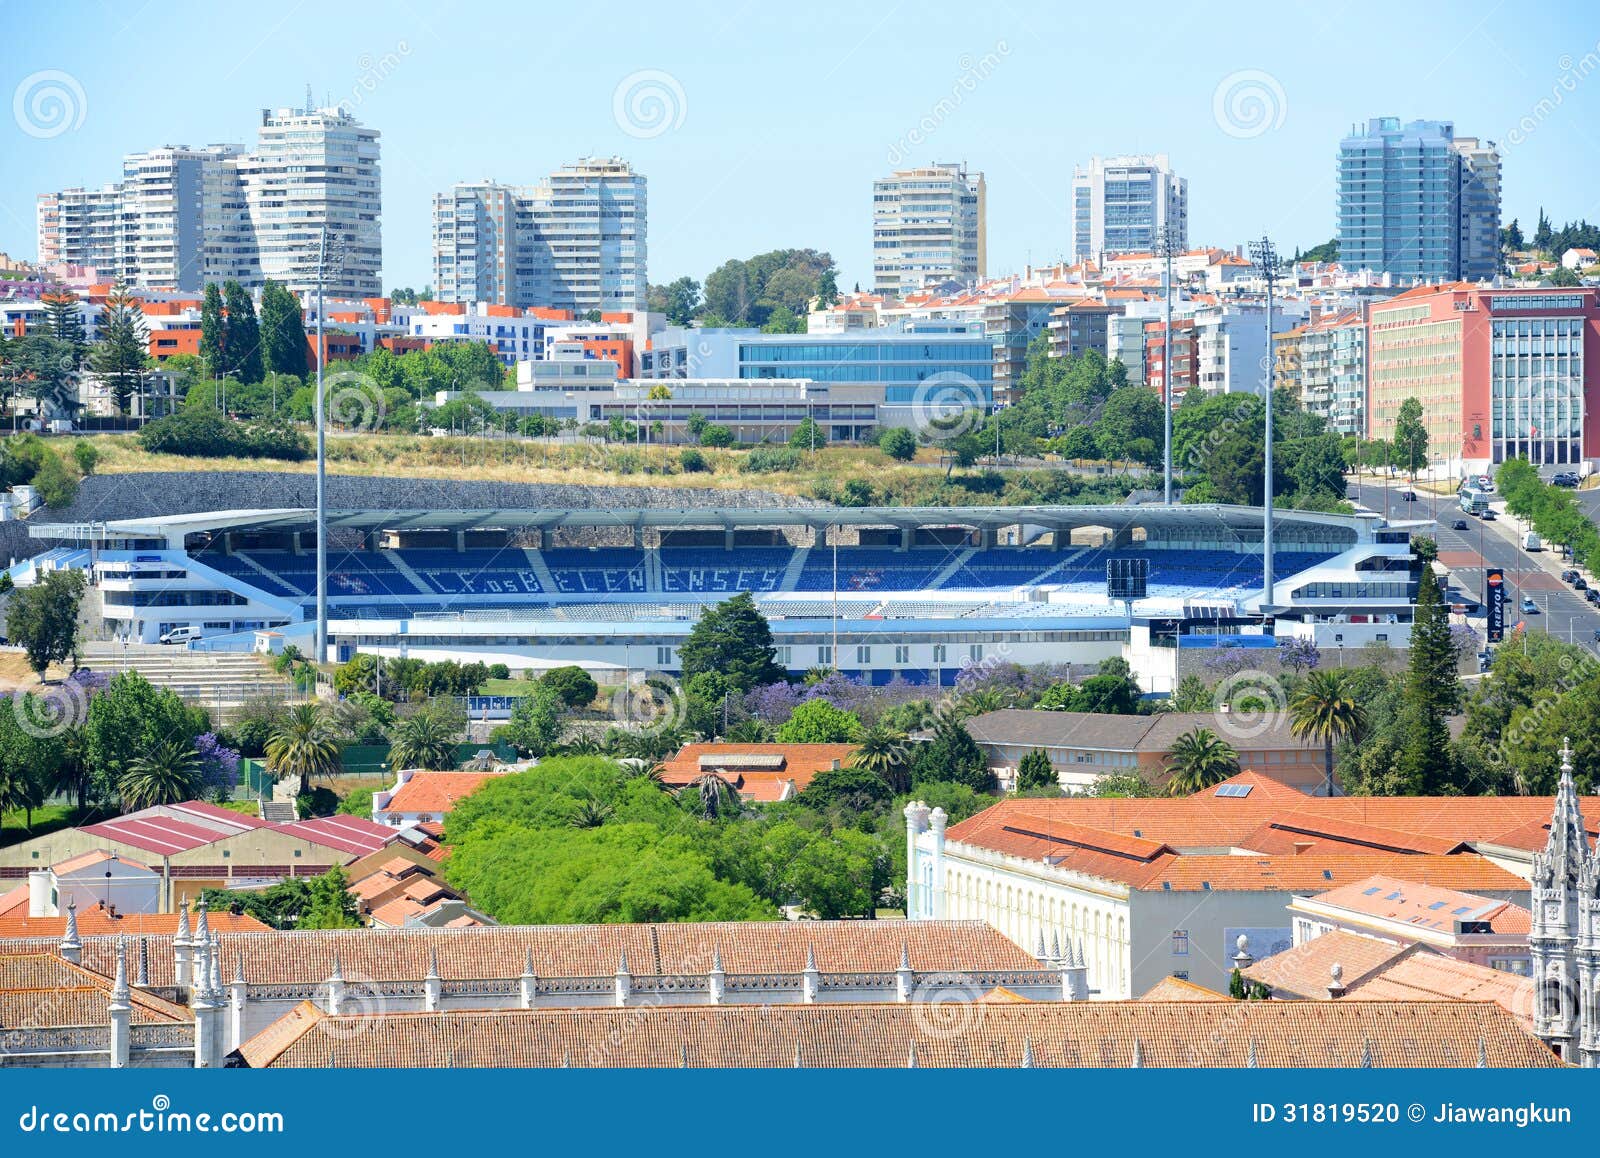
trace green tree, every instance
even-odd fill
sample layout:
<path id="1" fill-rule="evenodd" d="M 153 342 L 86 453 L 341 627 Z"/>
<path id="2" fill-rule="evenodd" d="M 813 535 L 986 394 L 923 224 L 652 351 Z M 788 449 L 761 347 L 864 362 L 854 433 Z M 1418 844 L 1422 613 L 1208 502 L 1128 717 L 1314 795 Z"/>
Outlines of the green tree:
<path id="1" fill-rule="evenodd" d="M 89 347 L 79 299 L 70 291 L 61 290 L 41 296 L 41 303 L 44 308 L 43 333 L 58 342 L 63 343 L 70 358 L 67 370 L 74 371 L 81 365 Z"/>
<path id="2" fill-rule="evenodd" d="M 292 706 L 278 723 L 266 745 L 266 764 L 275 775 L 296 777 L 299 783 L 298 797 L 310 795 L 314 778 L 330 779 L 338 774 L 342 765 L 340 747 L 332 717 L 320 703 L 308 702 Z"/>
<path id="3" fill-rule="evenodd" d="M 217 379 L 228 376 L 233 369 L 229 360 L 229 346 L 227 322 L 221 289 L 216 283 L 208 283 L 205 288 L 202 304 L 201 323 L 200 355 L 208 378 Z"/>
<path id="4" fill-rule="evenodd" d="M 1501 241 L 1502 249 L 1507 252 L 1521 251 L 1525 245 L 1525 239 L 1517 219 L 1513 218 L 1512 222 L 1501 230 Z"/>
<path id="5" fill-rule="evenodd" d="M 1536 228 L 1532 239 L 1534 248 L 1549 254 L 1552 246 L 1553 232 L 1549 220 L 1542 206 L 1540 206 Z"/>
<path id="6" fill-rule="evenodd" d="M 1171 707 L 1174 712 L 1200 712 L 1212 710 L 1214 704 L 1212 691 L 1198 674 L 1190 672 L 1180 679 L 1171 699 Z"/>
<path id="7" fill-rule="evenodd" d="M 1017 771 L 1016 788 L 1017 792 L 1033 792 L 1045 790 L 1061 791 L 1059 778 L 1044 749 L 1035 748 L 1026 753 L 1019 762 Z"/>
<path id="8" fill-rule="evenodd" d="M 1354 686 L 1343 668 L 1311 671 L 1297 688 L 1288 705 L 1293 733 L 1302 738 L 1321 742 L 1324 746 L 1325 768 L 1324 794 L 1331 797 L 1334 793 L 1334 750 L 1338 744 L 1355 738 L 1365 726 L 1365 710 L 1354 694 Z"/>
<path id="9" fill-rule="evenodd" d="M 838 708 L 825 699 L 817 698 L 803 702 L 796 707 L 789 718 L 777 730 L 775 738 L 778 743 L 794 744 L 809 743 L 839 744 L 852 742 L 862 734 L 861 720 L 855 713 Z"/>
<path id="10" fill-rule="evenodd" d="M 259 325 L 264 369 L 270 373 L 288 375 L 304 380 L 308 374 L 308 346 L 300 302 L 286 287 L 268 278 L 262 287 Z"/>
<path id="11" fill-rule="evenodd" d="M 893 460 L 904 462 L 912 461 L 915 457 L 917 447 L 915 437 L 910 430 L 900 427 L 892 427 L 881 430 L 878 439 L 878 446 L 883 453 Z"/>
<path id="12" fill-rule="evenodd" d="M 38 403 L 42 410 L 52 413 L 66 413 L 71 411 L 76 402 L 76 375 L 79 358 L 71 344 L 43 334 L 34 334 L 16 341 L 10 355 L 16 378 L 26 395 Z"/>
<path id="13" fill-rule="evenodd" d="M 80 438 L 73 443 L 72 452 L 75 464 L 82 475 L 86 477 L 92 475 L 99 461 L 99 453 L 93 444 Z"/>
<path id="14" fill-rule="evenodd" d="M 531 694 L 517 698 L 508 722 L 500 734 L 522 752 L 535 757 L 543 757 L 557 743 L 564 726 L 565 705 L 555 689 L 541 682 Z"/>
<path id="15" fill-rule="evenodd" d="M 1404 465 L 1413 478 L 1428 461 L 1428 432 L 1422 422 L 1422 409 L 1420 401 L 1413 396 L 1404 400 L 1397 415 L 1394 432 L 1394 444 L 1398 462 Z"/>
<path id="16" fill-rule="evenodd" d="M 788 441 L 790 447 L 799 450 L 813 450 L 825 447 L 828 441 L 825 430 L 808 415 L 796 427 Z"/>
<path id="17" fill-rule="evenodd" d="M 1552 287 L 1565 288 L 1580 287 L 1583 283 L 1582 279 L 1576 271 L 1563 265 L 1555 268 L 1546 279 L 1547 283 Z"/>
<path id="18" fill-rule="evenodd" d="M 147 334 L 140 306 L 123 284 L 117 283 L 107 300 L 101 327 L 101 339 L 90 355 L 89 363 L 92 370 L 109 389 L 113 405 L 119 415 L 128 415 L 132 399 L 143 396 L 146 370 L 148 365 Z"/>
<path id="19" fill-rule="evenodd" d="M 1419 582 L 1409 648 L 1409 664 L 1399 723 L 1400 747 L 1395 764 L 1395 777 L 1409 795 L 1433 795 L 1445 793 L 1453 784 L 1447 718 L 1459 706 L 1460 688 L 1457 673 L 1458 657 L 1456 645 L 1451 636 L 1448 612 L 1436 583 L 1425 571 Z"/>
<path id="20" fill-rule="evenodd" d="M 700 304 L 700 284 L 694 279 L 683 275 L 667 285 L 649 287 L 647 302 L 650 312 L 665 314 L 669 324 L 677 326 L 688 326 Z"/>
<path id="21" fill-rule="evenodd" d="M 875 811 L 889 803 L 893 795 L 886 781 L 875 773 L 857 765 L 819 771 L 797 798 L 803 805 L 822 810 L 838 808 L 852 815 Z"/>
<path id="22" fill-rule="evenodd" d="M 260 330 L 251 296 L 238 282 L 228 281 L 223 288 L 224 304 L 228 319 L 227 334 L 227 357 L 231 372 L 244 384 L 261 382 L 264 373 Z"/>
<path id="23" fill-rule="evenodd" d="M 49 572 L 32 586 L 16 590 L 10 597 L 7 608 L 7 635 L 12 644 L 22 647 L 31 668 L 42 677 L 50 664 L 71 659 L 75 662 L 79 647 L 79 606 L 86 586 L 85 573 L 75 570 L 58 570 Z"/>
<path id="24" fill-rule="evenodd" d="M 905 732 L 884 722 L 879 722 L 862 733 L 855 759 L 856 765 L 878 776 L 897 793 L 908 791 L 910 784 L 911 743 Z"/>
<path id="25" fill-rule="evenodd" d="M 819 919 L 832 920 L 848 917 L 869 917 L 873 915 L 880 883 L 887 875 L 887 860 L 880 848 L 868 835 L 851 829 L 835 829 L 830 835 L 809 840 L 797 853 L 786 874 L 788 883 L 799 903 Z"/>
<path id="26" fill-rule="evenodd" d="M 175 803 L 190 799 L 196 795 L 200 786 L 199 758 L 192 743 L 182 738 L 174 737 L 159 742 L 130 760 L 119 782 L 119 790 L 126 808 L 136 810 L 156 805 Z"/>
<path id="27" fill-rule="evenodd" d="M 1107 399 L 1093 433 L 1098 447 L 1107 458 L 1136 461 L 1148 465 L 1158 465 L 1161 461 L 1164 433 L 1161 397 L 1142 384 L 1117 390 Z"/>
<path id="28" fill-rule="evenodd" d="M 933 739 L 919 746 L 913 764 L 912 779 L 914 785 L 935 781 L 962 784 L 978 792 L 988 792 L 994 789 L 996 782 L 983 751 L 954 713 L 944 712 L 935 716 L 933 723 Z"/>
<path id="29" fill-rule="evenodd" d="M 1240 767 L 1237 752 L 1207 728 L 1197 727 L 1175 739 L 1165 758 L 1165 767 L 1170 777 L 1169 794 L 1176 796 L 1192 795 L 1239 773 Z"/>
<path id="30" fill-rule="evenodd" d="M 192 746 L 195 737 L 210 727 L 205 711 L 186 705 L 171 689 L 157 688 L 135 670 L 116 674 L 104 690 L 91 697 L 83 730 L 83 758 L 94 780 L 88 795 L 105 800 L 116 794 L 136 760 L 158 750 L 161 745 L 176 742 Z"/>
<path id="31" fill-rule="evenodd" d="M 540 684 L 552 690 L 567 708 L 582 708 L 592 703 L 600 691 L 596 682 L 583 668 L 576 665 L 569 665 L 548 670 L 539 680 Z"/>
<path id="32" fill-rule="evenodd" d="M 296 927 L 303 929 L 335 929 L 360 927 L 361 923 L 355 898 L 348 890 L 348 878 L 342 866 L 335 865 L 322 875 L 311 879 L 309 883 L 306 907 Z"/>
<path id="33" fill-rule="evenodd" d="M 778 666 L 769 623 L 756 607 L 751 593 L 743 592 L 703 612 L 678 651 L 685 681 L 702 672 L 717 672 L 726 677 L 735 691 L 743 695 L 756 687 L 783 681 L 785 672 Z"/>
<path id="34" fill-rule="evenodd" d="M 424 710 L 397 721 L 391 733 L 390 763 L 397 769 L 448 770 L 456 768 L 455 749 L 460 735 L 440 713 Z"/>

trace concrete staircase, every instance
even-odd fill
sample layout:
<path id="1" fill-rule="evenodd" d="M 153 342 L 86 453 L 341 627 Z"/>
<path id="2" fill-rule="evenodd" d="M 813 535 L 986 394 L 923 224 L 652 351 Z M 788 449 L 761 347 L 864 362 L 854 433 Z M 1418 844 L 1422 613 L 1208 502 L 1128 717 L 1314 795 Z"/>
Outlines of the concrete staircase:
<path id="1" fill-rule="evenodd" d="M 181 697 L 210 711 L 215 722 L 223 721 L 248 699 L 266 695 L 285 702 L 304 698 L 287 679 L 274 672 L 267 662 L 253 654 L 192 652 L 176 647 L 94 642 L 85 646 L 83 662 L 92 669 L 113 674 L 134 669 L 155 686 L 172 690 Z"/>
<path id="2" fill-rule="evenodd" d="M 285 823 L 291 823 L 298 819 L 295 803 L 291 801 L 275 800 L 263 800 L 258 801 L 259 818 L 270 823 L 278 824 Z"/>

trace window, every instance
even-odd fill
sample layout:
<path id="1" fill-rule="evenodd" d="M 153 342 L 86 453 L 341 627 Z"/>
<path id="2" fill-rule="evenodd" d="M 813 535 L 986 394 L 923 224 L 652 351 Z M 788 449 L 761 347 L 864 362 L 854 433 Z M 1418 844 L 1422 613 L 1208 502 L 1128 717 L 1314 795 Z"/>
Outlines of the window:
<path id="1" fill-rule="evenodd" d="M 868 645 L 858 645 L 856 649 L 856 662 L 863 665 L 871 663 L 871 647 Z"/>
<path id="2" fill-rule="evenodd" d="M 656 649 L 656 663 L 658 667 L 667 667 L 671 665 L 673 661 L 673 649 L 669 646 L 658 646 Z"/>
<path id="3" fill-rule="evenodd" d="M 1175 956 L 1189 956 L 1189 935 L 1186 928 L 1172 931 L 1172 942 L 1171 953 Z"/>
<path id="4" fill-rule="evenodd" d="M 831 666 L 833 662 L 833 650 L 831 646 L 826 645 L 818 646 L 818 661 L 819 665 Z"/>
<path id="5" fill-rule="evenodd" d="M 1174 970 L 1171 975 L 1174 979 L 1186 981 L 1189 980 L 1189 972 L 1186 970 Z"/>
<path id="6" fill-rule="evenodd" d="M 982 644 L 971 644 L 969 647 L 969 656 L 972 661 L 980 661 L 983 659 L 984 649 Z"/>
<path id="7" fill-rule="evenodd" d="M 936 664 L 943 664 L 947 662 L 947 648 L 945 644 L 940 643 L 933 646 L 933 662 Z"/>
<path id="8" fill-rule="evenodd" d="M 896 645 L 894 652 L 894 662 L 898 665 L 904 665 L 910 663 L 909 646 L 905 645 Z"/>

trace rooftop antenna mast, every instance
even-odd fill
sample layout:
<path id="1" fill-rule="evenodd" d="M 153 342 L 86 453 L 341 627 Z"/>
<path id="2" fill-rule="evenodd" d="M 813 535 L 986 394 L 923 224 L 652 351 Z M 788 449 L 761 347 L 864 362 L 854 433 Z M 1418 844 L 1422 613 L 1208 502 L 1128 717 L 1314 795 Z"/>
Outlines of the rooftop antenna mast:
<path id="1" fill-rule="evenodd" d="M 1274 292 L 1276 282 L 1281 275 L 1281 261 L 1270 238 L 1264 235 L 1259 241 L 1250 243 L 1251 258 L 1264 280 L 1266 289 L 1266 356 L 1263 360 L 1263 394 L 1265 410 L 1263 505 L 1264 509 L 1263 534 L 1263 616 L 1269 616 L 1273 613 L 1275 601 L 1273 546 L 1274 523 L 1273 470 L 1273 376 L 1274 358 L 1272 349 Z"/>

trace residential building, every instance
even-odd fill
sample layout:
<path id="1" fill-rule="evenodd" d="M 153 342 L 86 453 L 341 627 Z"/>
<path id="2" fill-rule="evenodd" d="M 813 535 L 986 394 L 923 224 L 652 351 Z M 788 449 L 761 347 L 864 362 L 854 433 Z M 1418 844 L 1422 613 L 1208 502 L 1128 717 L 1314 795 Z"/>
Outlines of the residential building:
<path id="1" fill-rule="evenodd" d="M 510 770 L 488 771 L 425 771 L 408 769 L 399 771 L 393 788 L 373 794 L 372 819 L 376 824 L 397 828 L 440 822 L 453 811 L 458 801 L 474 792 L 489 780 Z"/>
<path id="2" fill-rule="evenodd" d="M 1122 306 L 1093 300 L 1079 300 L 1058 306 L 1052 311 L 1048 325 L 1049 349 L 1052 357 L 1076 358 L 1092 351 L 1108 357 L 1110 324 L 1122 311 Z"/>
<path id="3" fill-rule="evenodd" d="M 1455 137 L 1452 122 L 1419 120 L 1402 124 L 1398 117 L 1377 117 L 1341 140 L 1338 168 L 1338 233 L 1340 261 L 1346 268 L 1379 270 L 1413 282 L 1488 279 L 1499 272 L 1499 156 L 1494 143 Z"/>
<path id="4" fill-rule="evenodd" d="M 951 282 L 970 282 L 986 276 L 986 185 L 982 172 L 968 172 L 964 163 L 929 165 L 897 172 L 873 182 L 874 289 L 881 294 L 902 294 Z"/>
<path id="5" fill-rule="evenodd" d="M 1380 875 L 1528 906 L 1534 851 L 1545 846 L 1552 798 L 1403 798 L 1311 797 L 1257 773 L 1246 772 L 1193 796 L 1122 799 L 1088 797 L 1010 798 L 954 826 L 940 810 L 913 803 L 907 807 L 908 914 L 911 919 L 985 919 L 1023 947 L 1056 938 L 1085 946 L 1090 988 L 1104 999 L 1139 995 L 1170 974 L 1225 992 L 1241 934 L 1257 960 L 1294 946 L 1289 906 L 1297 896 L 1310 896 Z"/>
<path id="6" fill-rule="evenodd" d="M 536 186 L 510 186 L 489 181 L 457 185 L 434 198 L 433 241 L 436 296 L 442 302 L 482 302 L 505 306 L 564 310 L 577 317 L 595 312 L 644 311 L 647 293 L 647 180 L 621 158 L 585 158 L 557 170 Z"/>
<path id="7" fill-rule="evenodd" d="M 764 803 L 790 800 L 803 791 L 820 772 L 851 767 L 857 752 L 856 744 L 748 744 L 718 742 L 688 744 L 662 766 L 662 783 L 674 789 L 689 787 L 709 775 L 719 776 L 743 800 Z"/>
<path id="8" fill-rule="evenodd" d="M 1303 324 L 1274 335 L 1274 379 L 1277 386 L 1288 389 L 1297 396 L 1305 410 L 1324 419 L 1330 432 L 1364 437 L 1366 429 L 1367 357 L 1367 327 L 1364 309 L 1314 316 Z"/>
<path id="9" fill-rule="evenodd" d="M 1375 876 L 1322 893 L 1293 899 L 1290 904 L 1296 946 L 1336 932 L 1376 939 L 1395 946 L 1424 945 L 1431 951 L 1479 967 L 1528 976 L 1530 972 L 1529 936 L 1532 916 L 1526 908 L 1504 901 L 1442 888 L 1423 886 L 1401 878 Z"/>
<path id="10" fill-rule="evenodd" d="M 138 287 L 197 291 L 207 282 L 234 279 L 253 289 L 274 278 L 304 299 L 316 287 L 318 246 L 326 229 L 330 247 L 324 290 L 331 296 L 374 297 L 381 293 L 381 199 L 378 135 L 343 110 L 310 108 L 262 110 L 254 151 L 233 145 L 171 146 L 125 156 L 122 181 L 95 191 L 73 189 L 42 195 L 36 208 L 40 261 L 97 269 L 103 277 Z"/>
<path id="11" fill-rule="evenodd" d="M 1274 1001 L 1357 1002 L 1404 1000 L 1495 1003 L 1530 1032 L 1534 1032 L 1534 982 L 1527 976 L 1488 967 L 1442 953 L 1416 939 L 1395 943 L 1337 929 L 1261 960 L 1249 962 L 1248 940 L 1237 958 L 1243 980 L 1265 986 Z"/>
<path id="12" fill-rule="evenodd" d="M 1163 763 L 1176 738 L 1200 726 L 1226 734 L 1214 713 L 1165 712 L 1152 715 L 1124 715 L 1042 710 L 1000 709 L 967 720 L 968 731 L 984 751 L 991 770 L 1007 787 L 1014 782 L 1019 761 L 1033 749 L 1044 750 L 1064 789 L 1077 792 L 1091 787 L 1104 775 L 1135 772 L 1158 786 L 1168 779 Z M 1275 720 L 1271 726 L 1241 737 L 1226 736 L 1237 751 L 1241 767 L 1308 794 L 1321 791 L 1325 777 L 1324 756 L 1321 745 L 1294 736 L 1286 720 Z"/>
<path id="13" fill-rule="evenodd" d="M 1561 256 L 1561 267 L 1575 271 L 1588 268 L 1600 263 L 1600 256 L 1595 250 L 1585 247 L 1574 247 L 1566 250 Z"/>
<path id="14" fill-rule="evenodd" d="M 1463 282 L 1419 287 L 1369 307 L 1367 333 L 1369 371 L 1367 437 L 1392 439 L 1400 407 L 1412 396 L 1420 402 L 1432 463 L 1451 468 L 1452 475 L 1485 472 L 1512 457 L 1523 456 L 1540 465 L 1575 465 L 1596 460 L 1600 448 L 1600 398 L 1600 306 L 1595 289 L 1491 288 Z"/>
<path id="15" fill-rule="evenodd" d="M 1187 246 L 1187 180 L 1173 173 L 1167 154 L 1092 157 L 1087 167 L 1076 167 L 1071 186 L 1071 243 L 1073 261 L 1099 261 L 1107 255 L 1153 252 L 1163 232 L 1180 250 Z"/>

